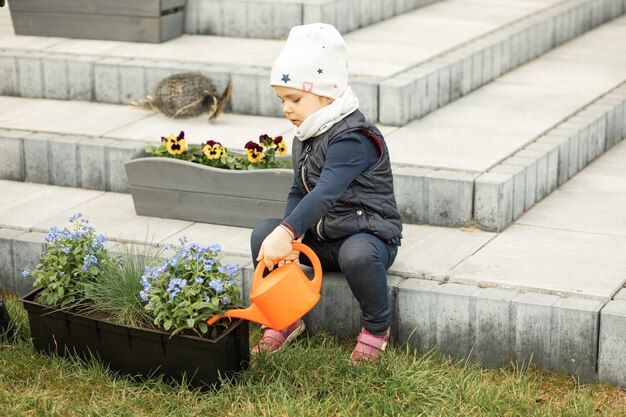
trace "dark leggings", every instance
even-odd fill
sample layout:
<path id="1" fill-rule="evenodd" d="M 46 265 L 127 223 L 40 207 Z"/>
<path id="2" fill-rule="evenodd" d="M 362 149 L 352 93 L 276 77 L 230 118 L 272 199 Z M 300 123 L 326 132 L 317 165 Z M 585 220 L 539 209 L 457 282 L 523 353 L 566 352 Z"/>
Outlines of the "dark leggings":
<path id="1" fill-rule="evenodd" d="M 324 272 L 342 272 L 345 276 L 350 288 L 361 308 L 361 319 L 363 327 L 373 334 L 379 334 L 384 332 L 390 327 L 391 313 L 391 308 L 389 303 L 386 270 L 392 265 L 397 253 L 397 246 L 389 245 L 373 235 L 366 233 L 358 233 L 345 239 L 334 241 L 320 241 L 308 234 L 304 238 L 303 243 L 311 248 L 319 258 Z M 280 223 L 281 219 L 266 219 L 257 224 L 251 236 L 251 249 L 253 261 L 256 267 L 256 259 L 263 241 L 274 229 Z M 306 256 L 301 255 L 300 263 L 311 266 Z"/>

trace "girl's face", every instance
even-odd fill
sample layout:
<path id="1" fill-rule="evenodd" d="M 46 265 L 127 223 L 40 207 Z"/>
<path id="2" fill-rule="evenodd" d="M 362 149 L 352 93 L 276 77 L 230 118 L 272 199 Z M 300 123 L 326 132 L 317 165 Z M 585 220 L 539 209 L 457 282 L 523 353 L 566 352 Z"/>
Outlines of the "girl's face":
<path id="1" fill-rule="evenodd" d="M 306 118 L 320 109 L 332 103 L 333 99 L 287 87 L 273 86 L 276 94 L 283 104 L 283 113 L 295 126 L 299 127 Z"/>

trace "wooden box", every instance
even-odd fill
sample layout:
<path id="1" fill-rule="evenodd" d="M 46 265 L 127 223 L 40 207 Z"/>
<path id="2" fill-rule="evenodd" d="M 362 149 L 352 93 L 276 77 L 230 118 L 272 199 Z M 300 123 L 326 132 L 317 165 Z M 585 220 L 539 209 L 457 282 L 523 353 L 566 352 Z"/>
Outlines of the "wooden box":
<path id="1" fill-rule="evenodd" d="M 183 33 L 185 0 L 15 0 L 10 1 L 10 10 L 14 28 L 16 35 L 28 35 L 108 40 L 159 43 L 179 36 Z"/>
<path id="2" fill-rule="evenodd" d="M 132 195 L 137 215 L 177 219 L 242 227 L 253 227 L 262 219 L 283 217 L 287 197 L 294 178 L 292 169 L 264 169 L 241 171 L 216 168 L 186 161 L 162 157 L 139 157 L 125 163 L 129 191 Z"/>

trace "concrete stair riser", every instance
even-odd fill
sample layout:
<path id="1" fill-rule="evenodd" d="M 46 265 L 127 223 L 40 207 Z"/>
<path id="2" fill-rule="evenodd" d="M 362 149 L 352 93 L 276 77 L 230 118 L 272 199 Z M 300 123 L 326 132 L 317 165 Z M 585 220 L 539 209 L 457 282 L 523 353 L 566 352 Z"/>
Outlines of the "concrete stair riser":
<path id="1" fill-rule="evenodd" d="M 14 131 L 0 130 L 0 150 L 4 153 L 7 164 L 0 168 L 0 178 L 39 183 L 75 187 L 105 191 L 126 192 L 128 187 L 124 163 L 130 159 L 136 151 L 148 145 L 148 143 L 91 137 L 22 131 Z"/>
<path id="2" fill-rule="evenodd" d="M 601 380 L 616 384 L 626 389 L 626 346 L 626 298 L 609 302 L 601 311 L 600 320 L 599 352 L 598 365 L 598 375 Z"/>
<path id="3" fill-rule="evenodd" d="M 258 0 L 239 1 L 235 0 L 187 0 L 186 7 L 185 33 L 207 35 L 237 37 L 281 39 L 286 38 L 292 26 L 318 22 L 332 23 L 341 33 L 346 33 L 441 0 L 395 0 L 391 1 L 375 0 L 331 0 L 316 2 L 293 2 Z"/>
<path id="4" fill-rule="evenodd" d="M 580 0 L 573 3 L 562 4 L 501 29 L 443 55 L 387 79 L 380 83 L 379 122 L 386 125 L 402 126 L 431 112 L 477 89 L 513 69 L 605 22 L 623 14 L 626 9 L 620 3 L 607 0 Z"/>
<path id="5" fill-rule="evenodd" d="M 44 233 L 24 231 L 11 229 L 0 229 L 0 259 L 2 260 L 0 270 L 0 285 L 13 291 L 20 295 L 24 295 L 28 292 L 32 290 L 33 281 L 22 277 L 23 270 L 27 267 L 31 269 L 35 268 L 42 251 L 45 249 Z"/>
<path id="6" fill-rule="evenodd" d="M 504 366 L 511 361 L 519 363 L 531 363 L 553 370 L 576 375 L 584 381 L 596 380 L 595 362 L 597 357 L 598 321 L 603 302 L 594 300 L 566 299 L 544 294 L 520 294 L 513 291 L 433 282 L 407 279 L 398 289 L 399 332 L 397 340 L 410 343 L 424 353 L 434 348 L 458 361 L 466 360 L 477 361 L 484 366 Z"/>
<path id="7" fill-rule="evenodd" d="M 360 311 L 359 306 L 351 291 L 342 273 L 328 272 L 323 275 L 320 301 L 316 305 L 304 318 L 310 332 L 321 330 L 329 333 L 341 339 L 357 336 L 361 328 Z M 397 330 L 396 311 L 396 295 L 398 286 L 404 279 L 400 277 L 388 274 L 389 300 L 392 310 L 392 334 L 395 335 Z M 245 295 L 246 304 L 250 302 L 249 297 L 254 268 L 250 265 L 244 269 L 242 289 Z M 305 271 L 311 278 L 312 270 L 305 266 Z"/>
<path id="8" fill-rule="evenodd" d="M 397 204 L 404 222 L 414 224 L 426 224 L 443 226 L 458 227 L 469 224 L 472 219 L 472 204 L 474 188 L 474 180 L 479 174 L 468 172 L 441 170 L 436 170 L 421 168 L 402 167 L 394 169 L 394 188 Z"/>
<path id="9" fill-rule="evenodd" d="M 521 215 L 521 206 L 527 211 L 543 198 L 617 143 L 623 138 L 626 103 L 626 85 L 622 85 L 542 135 L 530 144 L 477 178 L 474 184 L 475 189 L 473 211 L 473 217 L 477 226 L 484 230 L 493 231 L 502 231 Z M 525 179 L 523 183 L 509 171 L 511 165 L 523 167 Z"/>

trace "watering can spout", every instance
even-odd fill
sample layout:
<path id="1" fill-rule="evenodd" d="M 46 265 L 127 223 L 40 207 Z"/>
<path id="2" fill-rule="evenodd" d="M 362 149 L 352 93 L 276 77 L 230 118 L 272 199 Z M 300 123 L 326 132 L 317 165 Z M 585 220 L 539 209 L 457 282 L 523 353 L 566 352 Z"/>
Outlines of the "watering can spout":
<path id="1" fill-rule="evenodd" d="M 261 324 L 261 325 L 270 326 L 270 322 L 269 321 L 259 308 L 258 306 L 253 303 L 247 308 L 241 309 L 237 309 L 229 310 L 221 316 L 215 315 L 207 320 L 207 323 L 209 326 L 215 323 L 219 319 L 228 317 L 233 318 L 239 318 Z"/>

